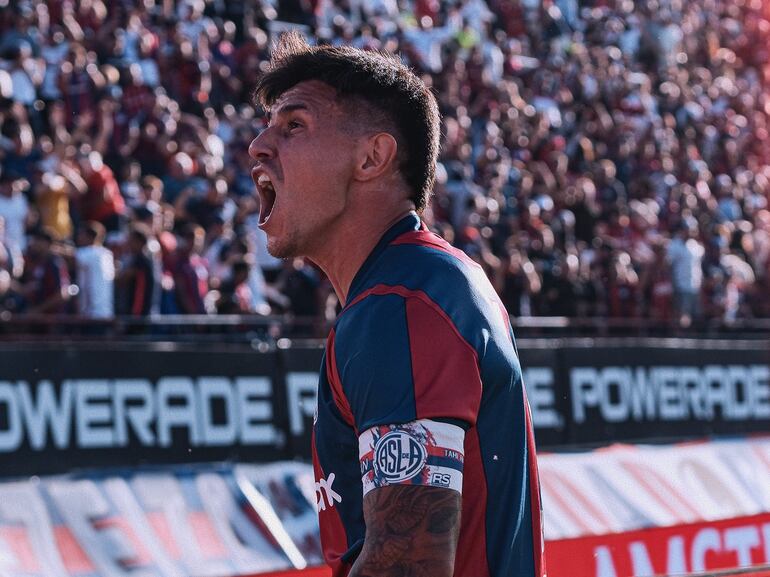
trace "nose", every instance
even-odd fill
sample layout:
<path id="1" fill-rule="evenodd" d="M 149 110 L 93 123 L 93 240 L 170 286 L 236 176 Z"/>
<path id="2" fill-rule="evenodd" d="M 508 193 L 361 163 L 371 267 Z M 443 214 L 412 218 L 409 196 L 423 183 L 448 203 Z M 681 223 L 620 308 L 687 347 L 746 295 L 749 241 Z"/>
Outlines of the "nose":
<path id="1" fill-rule="evenodd" d="M 270 127 L 266 127 L 254 138 L 249 147 L 248 153 L 251 158 L 257 161 L 263 161 L 274 157 L 274 148 L 270 141 Z"/>

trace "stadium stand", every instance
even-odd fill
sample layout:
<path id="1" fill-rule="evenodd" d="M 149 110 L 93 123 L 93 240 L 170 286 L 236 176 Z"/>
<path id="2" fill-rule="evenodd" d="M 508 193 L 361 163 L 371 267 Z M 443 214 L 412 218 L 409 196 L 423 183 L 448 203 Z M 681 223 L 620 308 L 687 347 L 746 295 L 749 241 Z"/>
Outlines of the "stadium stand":
<path id="1" fill-rule="evenodd" d="M 265 121 L 250 103 L 250 92 L 268 56 L 271 36 L 287 26 L 300 27 L 314 40 L 397 52 L 429 82 L 440 98 L 445 139 L 435 196 L 425 218 L 431 227 L 482 263 L 514 317 L 544 316 L 654 319 L 683 326 L 709 318 L 727 324 L 770 315 L 770 240 L 767 67 L 770 28 L 767 4 L 757 1 L 603 0 L 403 2 L 392 0 L 228 3 L 199 1 L 33 0 L 0 5 L 0 241 L 0 311 L 16 314 L 146 315 L 155 314 L 285 314 L 322 320 L 334 317 L 336 302 L 320 271 L 300 260 L 281 262 L 269 256 L 253 219 L 256 209 L 246 148 Z M 114 254 L 115 265 L 76 257 L 83 249 L 77 231 L 93 220 L 106 228 L 105 248 Z M 94 285 L 115 288 L 112 311 L 91 314 L 82 301 Z"/>
<path id="2" fill-rule="evenodd" d="M 770 436 L 770 354 L 765 343 L 770 330 L 770 3 L 759 0 L 224 0 L 0 0 L 0 458 L 0 576 L 188 575 L 328 576 L 321 564 L 315 508 L 324 498 L 307 464 L 321 349 L 315 337 L 324 335 L 340 307 L 323 273 L 303 259 L 278 260 L 266 253 L 246 148 L 266 123 L 250 95 L 279 31 L 298 27 L 313 41 L 397 52 L 435 91 L 442 111 L 444 140 L 433 201 L 422 216 L 428 225 L 481 264 L 513 315 L 541 456 L 549 562 L 553 577 L 625 577 L 745 568 L 701 576 L 770 577 Z"/>

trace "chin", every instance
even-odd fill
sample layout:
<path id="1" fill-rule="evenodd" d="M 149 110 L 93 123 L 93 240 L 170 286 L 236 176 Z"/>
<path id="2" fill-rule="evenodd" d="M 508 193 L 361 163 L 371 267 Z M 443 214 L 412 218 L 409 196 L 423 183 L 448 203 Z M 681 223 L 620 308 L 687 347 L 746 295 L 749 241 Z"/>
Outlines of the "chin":
<path id="1" fill-rule="evenodd" d="M 293 253 L 284 251 L 281 247 L 276 248 L 268 246 L 267 251 L 270 255 L 276 258 L 283 259 L 293 258 L 295 255 Z"/>
<path id="2" fill-rule="evenodd" d="M 300 252 L 295 244 L 289 241 L 288 242 L 284 239 L 272 238 L 268 237 L 267 250 L 270 255 L 276 258 L 286 259 L 301 256 Z"/>

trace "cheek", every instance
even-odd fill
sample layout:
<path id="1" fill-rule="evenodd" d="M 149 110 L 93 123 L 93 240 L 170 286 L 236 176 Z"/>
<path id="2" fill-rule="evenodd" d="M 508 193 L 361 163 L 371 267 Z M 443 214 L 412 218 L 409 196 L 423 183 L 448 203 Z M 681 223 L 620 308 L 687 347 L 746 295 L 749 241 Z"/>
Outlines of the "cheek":
<path id="1" fill-rule="evenodd" d="M 290 190 L 296 185 L 301 196 L 308 199 L 320 200 L 327 204 L 334 204 L 331 199 L 346 188 L 352 175 L 354 165 L 351 139 L 333 138 L 311 138 L 284 149 L 282 166 L 285 178 Z"/>
<path id="2" fill-rule="evenodd" d="M 355 163 L 354 148 L 354 143 L 349 139 L 345 141 L 337 143 L 329 149 L 329 163 L 333 170 L 336 179 L 342 181 L 348 181 L 352 176 Z"/>

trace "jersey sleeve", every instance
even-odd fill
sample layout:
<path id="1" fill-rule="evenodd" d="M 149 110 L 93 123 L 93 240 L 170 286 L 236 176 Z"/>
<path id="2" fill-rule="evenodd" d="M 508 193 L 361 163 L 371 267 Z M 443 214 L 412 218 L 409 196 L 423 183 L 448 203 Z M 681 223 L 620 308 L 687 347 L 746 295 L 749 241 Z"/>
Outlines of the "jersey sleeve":
<path id="1" fill-rule="evenodd" d="M 343 398 L 357 431 L 362 432 L 375 426 L 399 424 L 424 419 L 443 420 L 466 428 L 475 424 L 481 396 L 481 382 L 477 353 L 462 337 L 447 314 L 423 292 L 405 291 L 368 296 L 343 314 L 335 336 L 334 355 Z"/>

